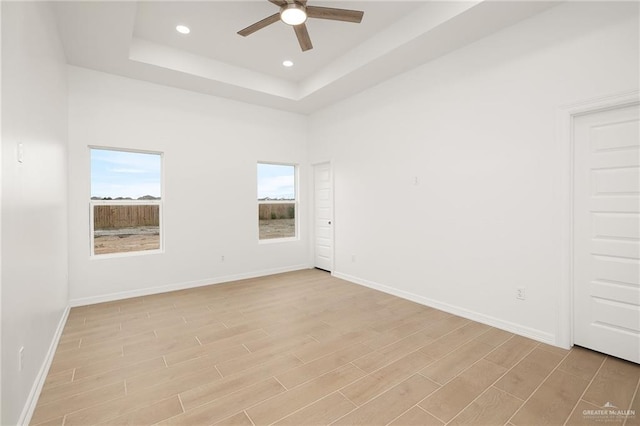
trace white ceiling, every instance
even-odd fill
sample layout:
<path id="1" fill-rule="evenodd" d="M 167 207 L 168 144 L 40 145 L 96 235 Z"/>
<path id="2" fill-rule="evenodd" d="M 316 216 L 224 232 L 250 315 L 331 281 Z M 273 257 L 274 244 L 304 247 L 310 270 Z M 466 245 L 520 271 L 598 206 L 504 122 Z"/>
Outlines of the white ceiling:
<path id="1" fill-rule="evenodd" d="M 363 10 L 365 15 L 361 24 L 309 19 L 307 25 L 314 48 L 306 52 L 301 51 L 292 28 L 279 21 L 245 38 L 235 34 L 241 29 L 278 11 L 278 7 L 266 0 L 252 1 L 154 1 L 132 2 L 95 1 L 87 2 L 59 2 L 55 4 L 59 29 L 68 63 L 105 72 L 300 113 L 310 113 L 418 65 L 426 62 L 557 4 L 553 2 L 531 1 L 370 1 L 309 0 L 310 5 Z M 191 34 L 181 35 L 174 29 L 179 23 L 190 26 Z M 281 66 L 286 58 L 296 63 L 291 69 Z"/>
<path id="2" fill-rule="evenodd" d="M 379 2 L 366 4 L 366 17 L 361 24 L 355 24 L 310 18 L 306 24 L 315 48 L 306 52 L 301 51 L 292 27 L 279 21 L 245 38 L 236 34 L 239 30 L 279 11 L 278 6 L 264 0 L 256 2 L 138 2 L 134 31 L 134 37 L 164 45 L 294 82 L 298 82 L 310 76 L 313 72 L 336 59 L 420 6 L 419 2 Z M 350 9 L 357 9 L 365 5 L 360 2 L 347 1 L 333 2 L 311 0 L 311 4 L 321 6 L 333 6 Z M 175 30 L 176 22 L 184 23 L 193 30 L 188 36 L 182 35 Z M 294 61 L 296 67 L 284 68 L 281 62 L 286 59 Z"/>

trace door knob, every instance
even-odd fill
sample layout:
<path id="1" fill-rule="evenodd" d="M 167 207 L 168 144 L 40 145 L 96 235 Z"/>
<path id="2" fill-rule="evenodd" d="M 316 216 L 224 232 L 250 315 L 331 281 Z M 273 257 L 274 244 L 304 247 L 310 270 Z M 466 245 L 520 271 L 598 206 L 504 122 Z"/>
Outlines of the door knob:
<path id="1" fill-rule="evenodd" d="M 330 221 L 328 221 L 328 224 L 330 225 L 333 223 Z"/>

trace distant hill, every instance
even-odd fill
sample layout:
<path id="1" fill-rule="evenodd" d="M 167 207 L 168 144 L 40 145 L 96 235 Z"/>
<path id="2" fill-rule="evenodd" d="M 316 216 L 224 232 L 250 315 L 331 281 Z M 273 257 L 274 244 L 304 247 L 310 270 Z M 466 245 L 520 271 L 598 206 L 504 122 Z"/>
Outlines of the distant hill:
<path id="1" fill-rule="evenodd" d="M 124 200 L 134 200 L 133 198 L 129 197 L 119 197 L 115 198 L 109 197 L 94 197 L 96 196 L 92 197 L 91 196 L 91 200 L 117 200 L 115 201 Z M 149 195 L 146 195 L 139 197 L 135 200 L 157 200 L 161 199 L 160 197 L 156 197 Z"/>

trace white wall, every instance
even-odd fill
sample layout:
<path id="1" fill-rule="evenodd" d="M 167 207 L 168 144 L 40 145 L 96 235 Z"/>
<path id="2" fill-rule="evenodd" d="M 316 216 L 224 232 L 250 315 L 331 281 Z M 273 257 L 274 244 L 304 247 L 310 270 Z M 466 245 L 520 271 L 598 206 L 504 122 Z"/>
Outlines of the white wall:
<path id="1" fill-rule="evenodd" d="M 297 242 L 259 244 L 257 237 L 256 165 L 259 160 L 300 164 L 300 186 L 307 185 L 307 117 L 73 67 L 69 67 L 69 148 L 70 292 L 73 305 L 143 294 L 305 267 L 309 266 L 309 251 L 306 231 L 307 204 L 304 192 L 300 201 L 301 237 Z M 90 171 L 89 145 L 149 150 L 164 152 L 164 209 L 165 253 L 119 258 L 89 258 L 90 237 L 89 225 Z"/>
<path id="2" fill-rule="evenodd" d="M 562 274 L 561 255 L 563 193 L 561 178 L 568 165 L 562 161 L 562 147 L 557 137 L 557 112 L 560 105 L 638 88 L 639 63 L 638 3 L 565 3 L 310 116 L 310 162 L 333 160 L 335 176 L 335 274 L 546 341 L 556 343 Z M 516 287 L 526 287 L 527 301 L 515 300 Z"/>
<path id="3" fill-rule="evenodd" d="M 66 65 L 50 3 L 2 2 L 2 250 L 2 424 L 13 425 L 28 418 L 26 411 L 33 400 L 45 360 L 65 311 L 68 298 L 67 265 L 67 149 Z M 24 163 L 18 163 L 16 152 L 19 141 L 25 148 Z M 24 371 L 18 372 L 18 348 L 24 348 Z"/>

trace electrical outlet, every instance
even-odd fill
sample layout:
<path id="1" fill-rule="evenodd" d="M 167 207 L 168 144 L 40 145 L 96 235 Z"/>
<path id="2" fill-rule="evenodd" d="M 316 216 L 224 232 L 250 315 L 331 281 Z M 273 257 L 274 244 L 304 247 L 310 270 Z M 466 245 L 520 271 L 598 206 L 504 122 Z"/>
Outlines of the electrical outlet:
<path id="1" fill-rule="evenodd" d="M 224 262 L 225 261 L 225 257 L 223 254 L 221 257 L 221 262 Z"/>
<path id="2" fill-rule="evenodd" d="M 24 346 L 21 346 L 18 352 L 18 370 L 20 373 L 23 369 L 24 361 Z"/>
<path id="3" fill-rule="evenodd" d="M 526 298 L 526 291 L 524 287 L 520 288 L 517 288 L 516 291 L 516 298 L 520 300 L 525 300 Z"/>

